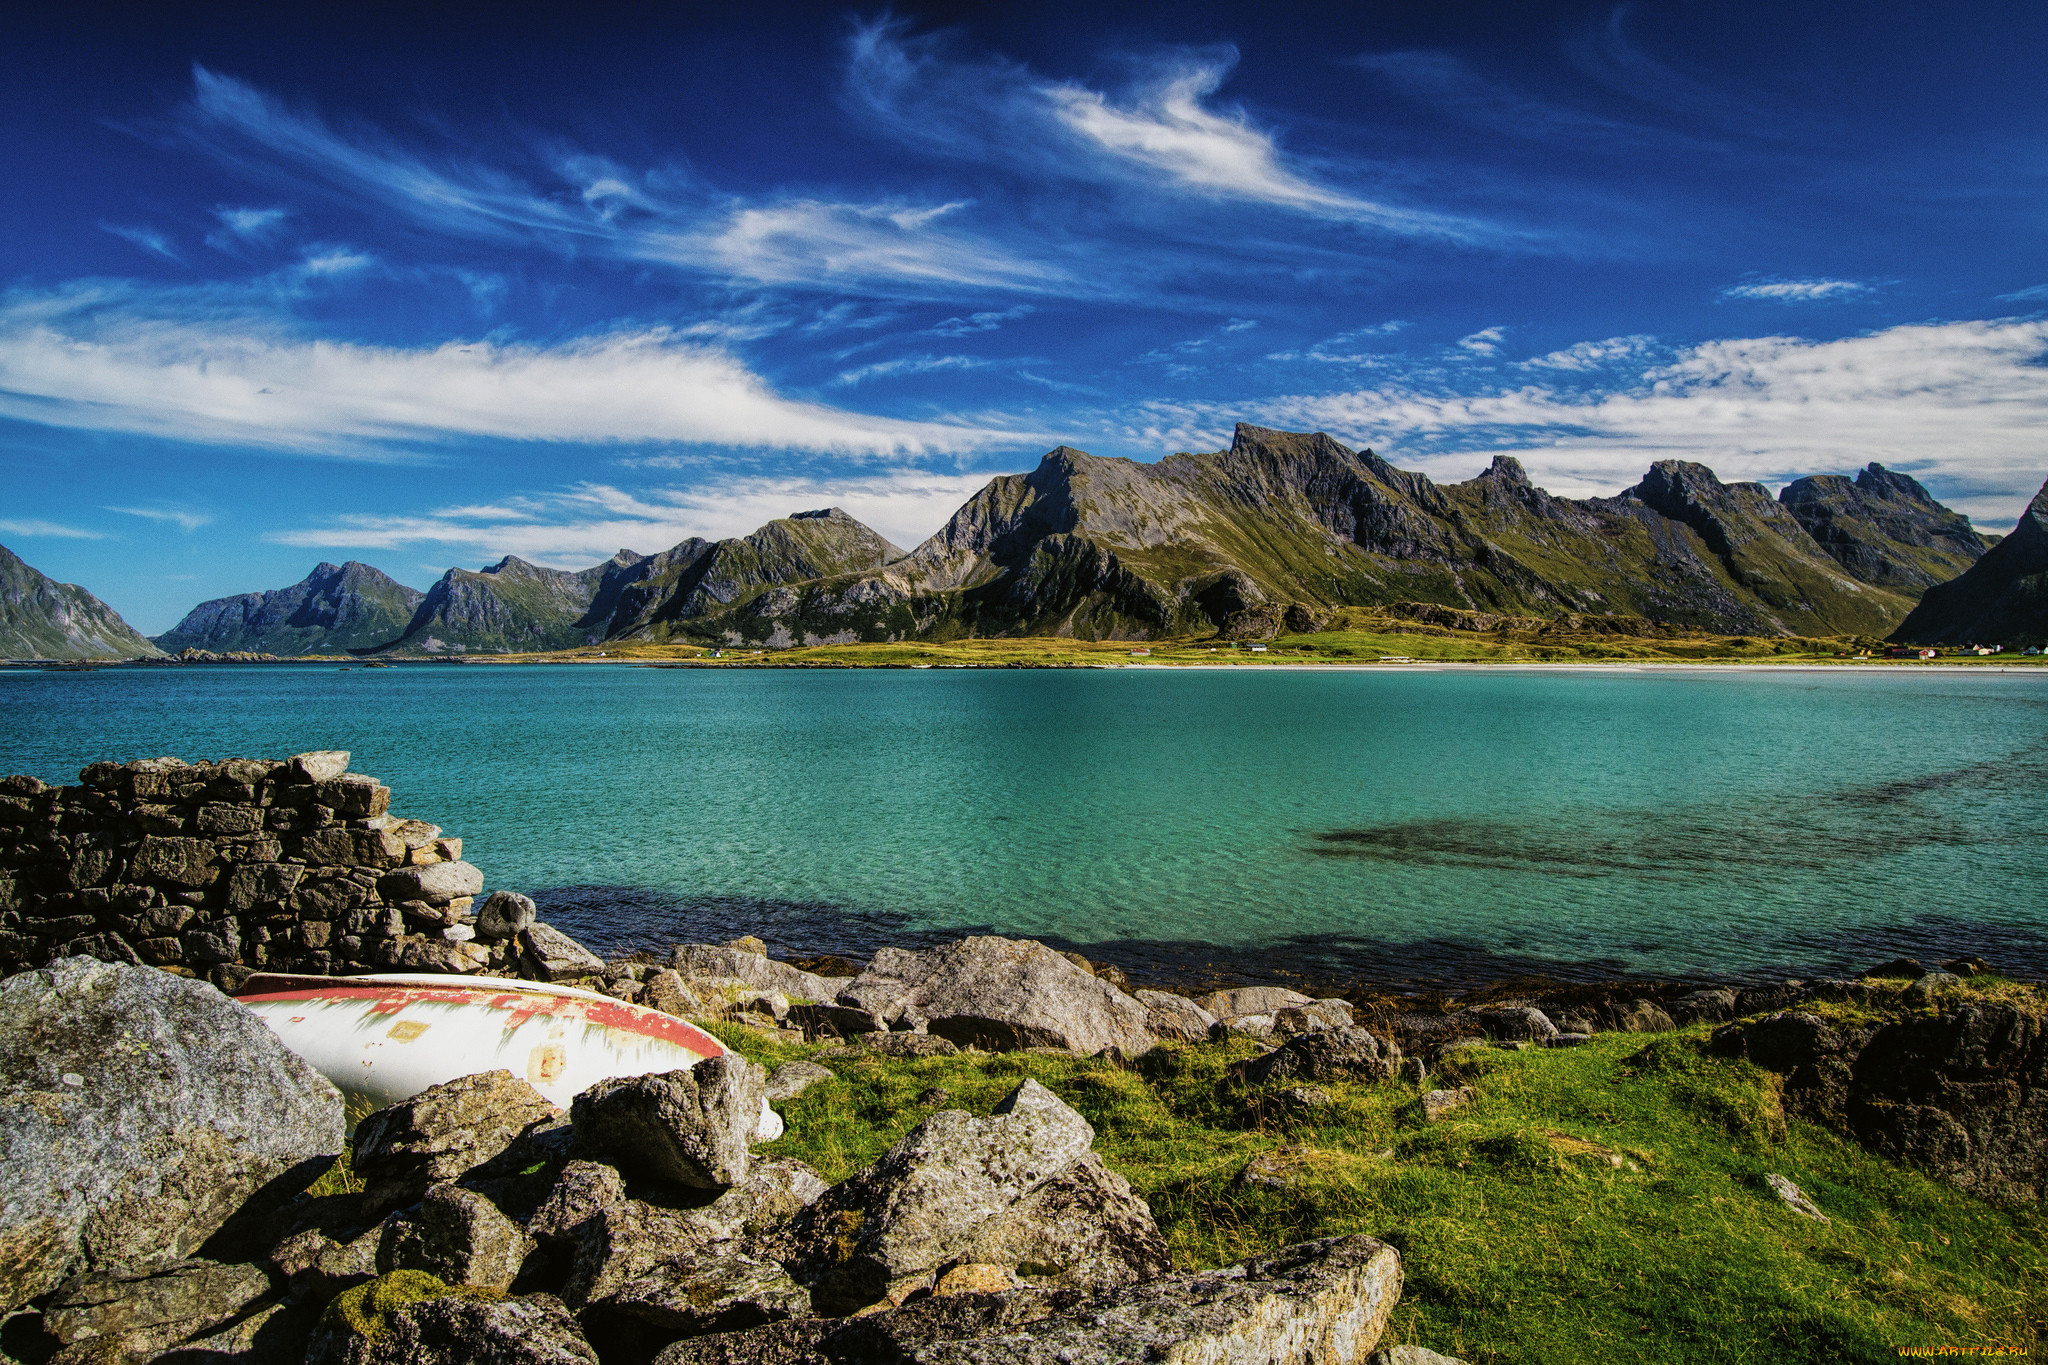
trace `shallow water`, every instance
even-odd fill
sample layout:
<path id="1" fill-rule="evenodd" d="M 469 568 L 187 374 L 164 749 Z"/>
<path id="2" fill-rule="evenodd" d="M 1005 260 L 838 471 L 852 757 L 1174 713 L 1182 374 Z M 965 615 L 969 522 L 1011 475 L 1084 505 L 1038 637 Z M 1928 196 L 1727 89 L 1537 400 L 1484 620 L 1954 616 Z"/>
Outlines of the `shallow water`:
<path id="1" fill-rule="evenodd" d="M 554 921 L 605 950 L 756 931 L 783 952 L 846 951 L 977 927 L 1098 947 L 1098 956 L 1168 972 L 1216 961 L 1391 979 L 1463 981 L 1517 970 L 1751 977 L 1851 969 L 1891 956 L 1977 952 L 2012 970 L 2048 972 L 2048 674 L 1944 671 L 1078 670 L 763 671 L 422 665 L 342 673 L 331 666 L 0 674 L 0 769 L 62 782 L 99 757 L 275 755 L 333 746 L 394 788 L 394 809 L 458 833 L 490 884 L 530 891 Z"/>

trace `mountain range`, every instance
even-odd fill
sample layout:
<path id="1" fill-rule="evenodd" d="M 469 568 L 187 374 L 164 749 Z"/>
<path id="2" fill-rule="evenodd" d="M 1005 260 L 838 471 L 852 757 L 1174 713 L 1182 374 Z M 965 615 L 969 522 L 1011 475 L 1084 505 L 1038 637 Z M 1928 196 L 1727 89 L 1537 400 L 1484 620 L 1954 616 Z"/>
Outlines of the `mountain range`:
<path id="1" fill-rule="evenodd" d="M 0 546 L 0 658 L 116 659 L 158 656 L 160 651 L 152 642 L 129 626 L 114 610 L 80 586 L 53 581 Z"/>
<path id="2" fill-rule="evenodd" d="M 204 602 L 154 642 L 165 650 L 435 654 L 563 649 L 624 640 L 768 645 L 1023 634 L 1139 639 L 1208 633 L 1253 636 L 1309 627 L 1338 607 L 1423 603 L 1518 616 L 1613 615 L 1733 635 L 1848 635 L 1988 639 L 2048 634 L 2041 577 L 2048 564 L 2048 511 L 2038 497 L 2016 532 L 1995 545 L 1911 478 L 1873 463 L 1858 474 L 1802 477 L 1773 497 L 1760 483 L 1722 483 L 1703 465 L 1665 460 L 1616 497 L 1569 500 L 1544 492 L 1506 455 L 1474 480 L 1442 485 L 1330 438 L 1240 424 L 1228 449 L 1145 464 L 1057 447 L 1030 473 L 994 478 L 926 542 L 907 553 L 839 509 L 799 513 L 732 540 L 691 539 L 651 557 L 623 549 L 602 564 L 571 573 L 508 557 L 481 571 L 451 569 L 422 594 L 363 564 L 323 565 L 289 588 Z"/>

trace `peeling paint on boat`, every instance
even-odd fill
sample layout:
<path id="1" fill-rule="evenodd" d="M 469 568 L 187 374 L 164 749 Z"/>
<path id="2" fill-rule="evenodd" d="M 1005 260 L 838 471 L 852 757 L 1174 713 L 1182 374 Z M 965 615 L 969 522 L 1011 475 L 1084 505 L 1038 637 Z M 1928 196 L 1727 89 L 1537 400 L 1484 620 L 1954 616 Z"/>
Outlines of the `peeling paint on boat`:
<path id="1" fill-rule="evenodd" d="M 378 1109 L 460 1076 L 501 1069 L 527 1081 L 550 1102 L 566 1108 L 576 1094 L 603 1079 L 684 1069 L 728 1051 L 716 1038 L 673 1016 L 577 988 L 508 979 L 404 974 L 336 978 L 258 974 L 234 995 L 290 1047 L 359 1104 Z"/>

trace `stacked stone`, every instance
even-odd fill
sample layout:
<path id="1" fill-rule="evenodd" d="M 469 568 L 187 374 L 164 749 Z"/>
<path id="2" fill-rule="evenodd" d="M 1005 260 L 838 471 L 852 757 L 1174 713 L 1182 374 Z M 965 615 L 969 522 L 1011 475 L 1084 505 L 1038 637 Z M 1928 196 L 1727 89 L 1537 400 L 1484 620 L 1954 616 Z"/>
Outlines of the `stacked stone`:
<path id="1" fill-rule="evenodd" d="M 320 751 L 281 760 L 238 759 L 192 764 L 171 758 L 89 764 L 75 786 L 52 787 L 25 775 L 0 780 L 0 975 L 75 955 L 151 965 L 233 989 L 255 971 L 343 974 L 370 970 L 545 975 L 547 969 L 521 944 L 531 916 L 472 915 L 483 874 L 462 858 L 462 844 L 433 825 L 390 815 L 390 788 L 349 770 L 347 751 Z"/>

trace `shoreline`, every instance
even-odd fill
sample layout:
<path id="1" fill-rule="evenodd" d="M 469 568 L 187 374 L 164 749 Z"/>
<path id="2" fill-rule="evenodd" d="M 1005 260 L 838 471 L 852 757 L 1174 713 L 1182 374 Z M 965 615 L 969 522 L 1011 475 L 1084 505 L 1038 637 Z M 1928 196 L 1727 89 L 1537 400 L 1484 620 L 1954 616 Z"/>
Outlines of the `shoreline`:
<path id="1" fill-rule="evenodd" d="M 1505 671 L 1590 672 L 1752 671 L 1971 672 L 2024 673 L 2048 671 L 2048 657 L 2036 662 L 1866 660 L 1827 662 L 1812 659 L 1640 660 L 1632 659 L 1565 661 L 1519 660 L 1440 660 L 1328 662 L 1209 662 L 1151 661 L 1026 664 L 1004 662 L 939 664 L 753 659 L 568 658 L 470 655 L 378 658 L 374 662 L 384 668 L 415 666 L 563 667 L 568 666 L 709 670 L 920 671 L 1067 669 L 1182 671 L 1395 672 Z M 344 672 L 369 669 L 362 660 L 312 656 L 258 660 L 141 660 L 71 661 L 0 660 L 0 672 L 154 671 L 167 669 L 334 668 Z"/>

